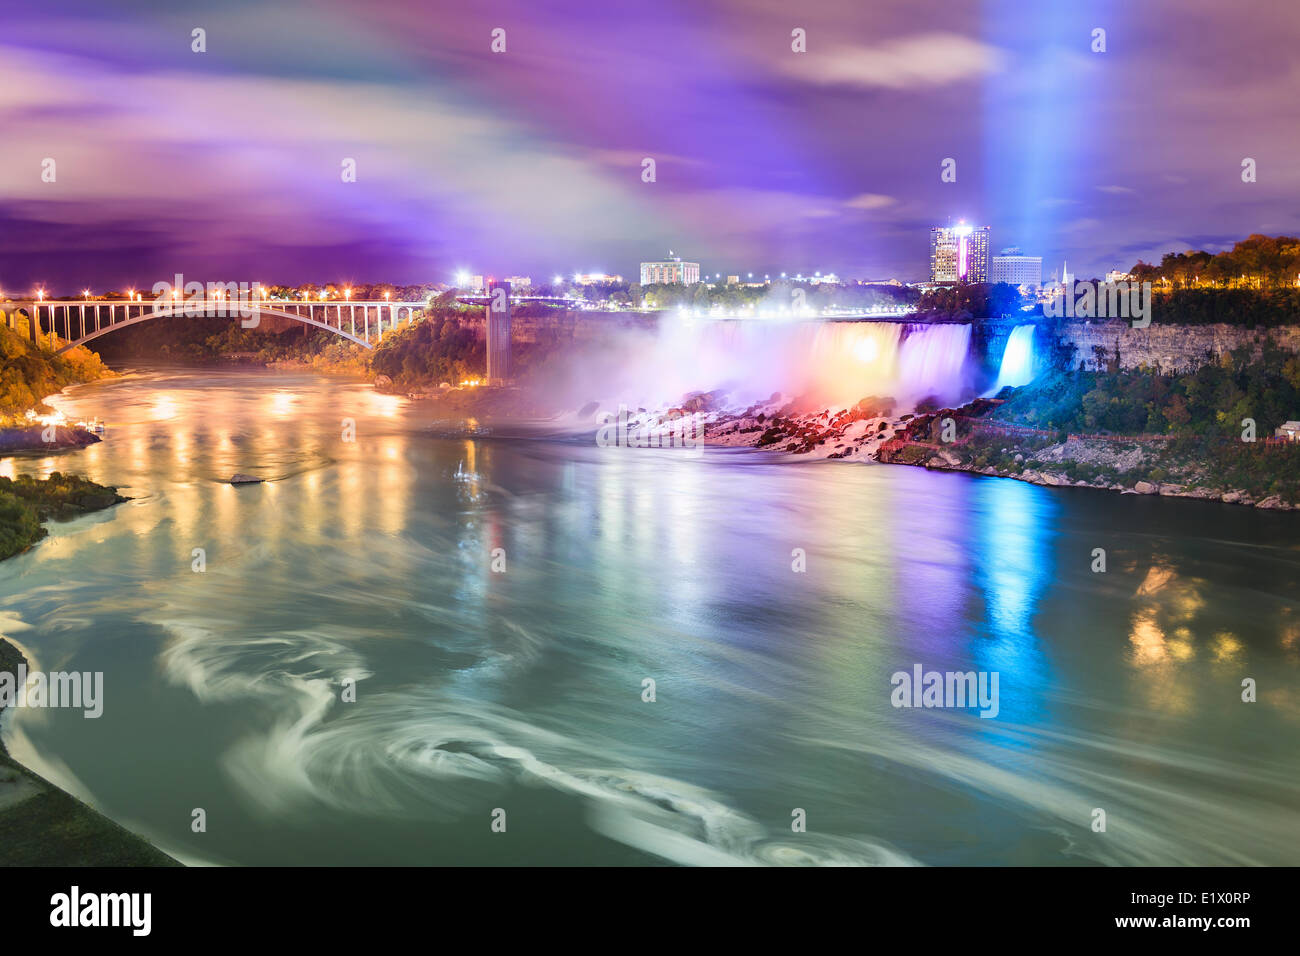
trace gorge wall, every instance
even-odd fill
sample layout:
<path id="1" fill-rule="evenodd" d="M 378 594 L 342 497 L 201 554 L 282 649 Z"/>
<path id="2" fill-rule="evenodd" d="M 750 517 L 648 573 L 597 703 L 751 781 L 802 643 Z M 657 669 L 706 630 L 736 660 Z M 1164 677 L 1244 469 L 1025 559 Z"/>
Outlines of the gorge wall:
<path id="1" fill-rule="evenodd" d="M 1166 372 L 1188 372 L 1240 346 L 1251 346 L 1258 357 L 1265 341 L 1270 338 L 1287 351 L 1300 353 L 1300 326 L 1281 326 L 1269 329 L 1251 329 L 1227 324 L 1185 325 L 1153 322 L 1145 328 L 1133 328 L 1128 320 L 1079 320 L 1062 323 L 1055 330 L 1043 329 L 1044 345 L 1050 345 L 1053 338 L 1063 349 L 1057 353 L 1057 364 L 1067 367 L 1094 370 L 1104 369 L 1115 357 L 1123 370 L 1144 366 Z"/>

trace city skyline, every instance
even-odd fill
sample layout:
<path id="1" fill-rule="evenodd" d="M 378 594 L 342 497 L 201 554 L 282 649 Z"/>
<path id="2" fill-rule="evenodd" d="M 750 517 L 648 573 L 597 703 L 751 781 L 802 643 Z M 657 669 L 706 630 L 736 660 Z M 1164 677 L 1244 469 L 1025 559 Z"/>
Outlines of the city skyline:
<path id="1" fill-rule="evenodd" d="M 1286 91 L 1300 13 L 1287 9 L 1260 20 L 1204 2 L 1135 11 L 1107 2 L 1081 10 L 1028 10 L 998 2 L 967 10 L 827 3 L 793 12 L 771 4 L 713 4 L 684 15 L 663 8 L 558 16 L 515 1 L 427 18 L 414 3 L 376 9 L 350 0 L 306 6 L 176 4 L 146 17 L 104 11 L 84 0 L 60 1 L 9 14 L 0 65 L 6 88 L 0 111 L 13 144 L 0 163 L 0 283 L 66 288 L 150 280 L 179 271 L 228 279 L 274 274 L 286 281 L 445 281 L 459 270 L 498 275 L 582 271 L 630 275 L 651 250 L 675 248 L 722 274 L 795 272 L 924 279 L 925 229 L 951 216 L 979 222 L 1050 262 L 1074 261 L 1080 274 L 1097 274 L 1190 247 L 1215 251 L 1250 233 L 1295 234 L 1300 220 L 1287 201 L 1300 184 L 1288 133 L 1300 109 Z M 504 29 L 505 53 L 490 52 L 494 29 Z M 1256 182 L 1241 181 L 1245 157 L 1257 165 Z M 795 29 L 805 31 L 807 53 L 791 50 Z M 1096 29 L 1106 29 L 1106 51 L 1093 53 Z M 955 182 L 941 179 L 945 159 L 955 159 Z M 55 181 L 42 179 L 45 160 L 55 161 Z"/>

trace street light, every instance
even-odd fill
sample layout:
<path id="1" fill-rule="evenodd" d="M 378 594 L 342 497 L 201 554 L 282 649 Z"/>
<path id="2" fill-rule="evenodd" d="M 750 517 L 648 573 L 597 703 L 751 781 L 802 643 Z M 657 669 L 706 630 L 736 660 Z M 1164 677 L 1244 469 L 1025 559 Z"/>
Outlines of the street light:
<path id="1" fill-rule="evenodd" d="M 86 301 L 89 301 L 90 293 L 88 289 L 83 290 L 83 296 Z"/>
<path id="2" fill-rule="evenodd" d="M 351 291 L 350 287 L 345 287 L 344 293 L 345 295 L 345 299 L 349 301 L 351 296 Z"/>
<path id="3" fill-rule="evenodd" d="M 38 295 L 38 301 L 43 302 L 45 294 L 45 289 L 38 289 L 37 293 Z"/>

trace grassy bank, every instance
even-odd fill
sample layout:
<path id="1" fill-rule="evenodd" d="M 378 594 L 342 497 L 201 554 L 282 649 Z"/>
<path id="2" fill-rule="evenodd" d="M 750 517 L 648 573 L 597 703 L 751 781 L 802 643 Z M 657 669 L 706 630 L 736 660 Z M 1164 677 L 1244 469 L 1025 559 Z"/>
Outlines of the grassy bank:
<path id="1" fill-rule="evenodd" d="M 0 740 L 0 866 L 177 866 L 177 862 L 156 848 L 14 761 Z M 0 672 L 15 673 L 19 664 L 25 663 L 23 656 L 12 644 L 0 638 Z"/>
<path id="2" fill-rule="evenodd" d="M 24 335 L 0 325 L 0 426 L 24 424 L 23 413 L 38 406 L 45 397 L 56 393 L 68 386 L 109 377 L 113 374 L 94 353 L 82 346 L 57 356 L 47 347 L 34 345 Z"/>
<path id="3" fill-rule="evenodd" d="M 1300 443 L 1269 441 L 1276 427 L 1300 416 L 1300 357 L 1266 347 L 1262 361 L 1252 361 L 1243 349 L 1186 374 L 1161 374 L 1148 370 L 1054 373 L 1006 394 L 998 406 L 943 410 L 915 418 L 892 446 L 881 449 L 880 460 L 1005 476 L 1052 485 L 1081 485 L 1254 504 L 1268 508 L 1300 507 Z"/>
<path id="4" fill-rule="evenodd" d="M 64 520 L 114 505 L 127 499 L 117 494 L 115 488 L 103 486 L 83 478 L 54 472 L 46 480 L 23 475 L 15 479 L 0 476 L 0 561 L 29 548 L 48 533 L 42 524 L 48 520 Z"/>

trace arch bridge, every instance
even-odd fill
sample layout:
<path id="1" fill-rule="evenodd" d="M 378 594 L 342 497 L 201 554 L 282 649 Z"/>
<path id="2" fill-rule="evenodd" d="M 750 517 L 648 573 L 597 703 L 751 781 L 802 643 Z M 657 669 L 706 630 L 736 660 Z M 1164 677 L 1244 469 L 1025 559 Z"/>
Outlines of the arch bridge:
<path id="1" fill-rule="evenodd" d="M 203 299 L 160 298 L 153 300 L 13 300 L 0 303 L 0 314 L 7 325 L 15 330 L 23 320 L 34 344 L 46 336 L 59 354 L 121 328 L 160 318 L 177 317 L 211 317 L 237 319 L 247 328 L 256 328 L 262 316 L 277 316 L 332 332 L 372 350 L 383 332 L 411 323 L 427 307 L 424 301 L 346 301 L 227 298 Z"/>

